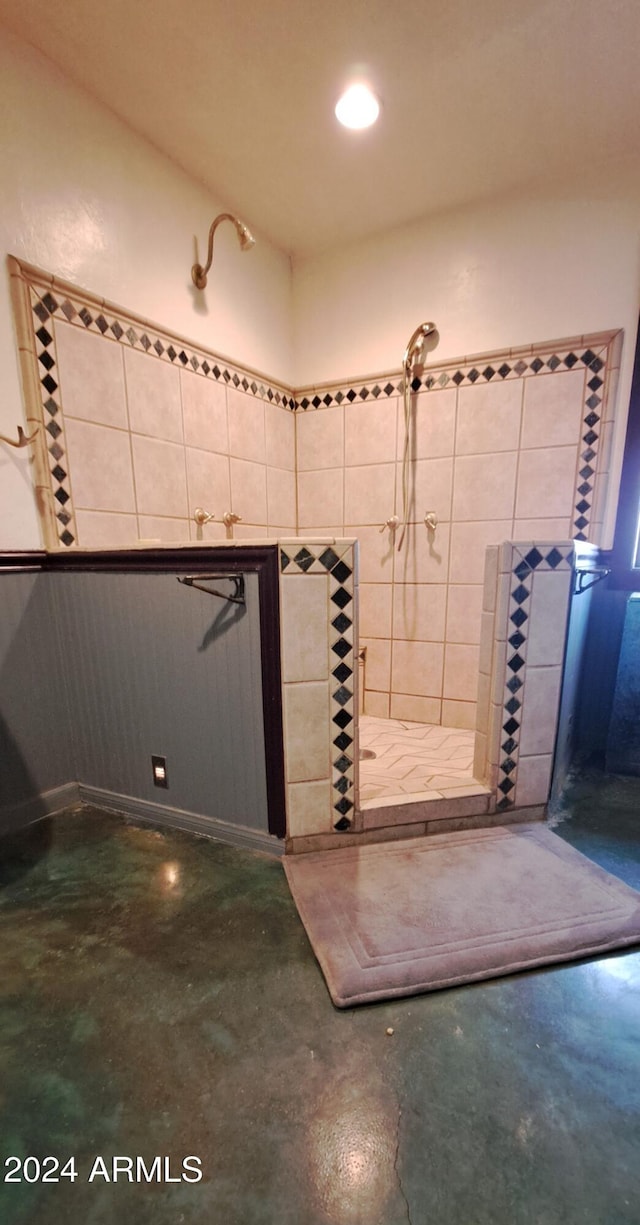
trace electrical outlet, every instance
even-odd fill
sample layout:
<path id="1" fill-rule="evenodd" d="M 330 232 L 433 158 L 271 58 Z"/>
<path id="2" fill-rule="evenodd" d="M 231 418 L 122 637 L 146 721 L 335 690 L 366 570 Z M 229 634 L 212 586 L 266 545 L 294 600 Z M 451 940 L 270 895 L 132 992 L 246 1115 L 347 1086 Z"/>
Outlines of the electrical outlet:
<path id="1" fill-rule="evenodd" d="M 151 759 L 153 774 L 153 782 L 157 787 L 168 788 L 168 781 L 166 763 L 166 759 L 164 756 L 152 755 Z"/>

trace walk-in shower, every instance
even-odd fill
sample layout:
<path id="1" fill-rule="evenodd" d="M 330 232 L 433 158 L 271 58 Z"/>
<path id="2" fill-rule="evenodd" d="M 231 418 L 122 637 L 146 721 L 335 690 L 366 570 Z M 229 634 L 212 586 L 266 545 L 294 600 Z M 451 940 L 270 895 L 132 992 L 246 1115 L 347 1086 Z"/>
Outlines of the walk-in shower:
<path id="1" fill-rule="evenodd" d="M 435 334 L 437 330 L 434 322 L 423 322 L 412 333 L 403 356 L 403 385 L 404 431 L 402 474 L 402 523 L 397 545 L 399 551 L 404 541 L 408 523 L 409 511 L 409 482 L 410 460 L 412 372 L 416 364 L 423 364 L 426 339 Z"/>

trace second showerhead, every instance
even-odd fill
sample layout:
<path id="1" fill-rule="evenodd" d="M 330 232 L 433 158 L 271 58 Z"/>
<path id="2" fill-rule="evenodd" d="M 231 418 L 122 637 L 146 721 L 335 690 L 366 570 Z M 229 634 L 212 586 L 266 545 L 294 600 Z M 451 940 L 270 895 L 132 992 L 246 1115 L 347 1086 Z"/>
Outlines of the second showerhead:
<path id="1" fill-rule="evenodd" d="M 403 368 L 408 372 L 415 362 L 423 356 L 425 342 L 428 337 L 436 333 L 437 329 L 435 323 L 431 322 L 424 322 L 419 325 L 413 333 L 407 345 L 403 358 Z"/>

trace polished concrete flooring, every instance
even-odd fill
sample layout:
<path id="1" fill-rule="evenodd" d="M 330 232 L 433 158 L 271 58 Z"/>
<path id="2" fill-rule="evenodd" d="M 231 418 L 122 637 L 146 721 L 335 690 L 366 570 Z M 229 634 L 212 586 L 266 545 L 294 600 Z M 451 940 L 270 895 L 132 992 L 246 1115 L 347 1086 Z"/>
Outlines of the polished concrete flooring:
<path id="1" fill-rule="evenodd" d="M 0 1127 L 3 1177 L 6 1156 L 76 1158 L 76 1181 L 0 1183 L 0 1220 L 5 1225 L 153 1225 L 611 1225 L 636 1225 L 640 1219 L 640 953 L 628 953 L 345 1012 L 334 1010 L 288 891 L 281 862 L 179 833 L 158 833 L 90 809 L 62 815 L 0 845 Z M 576 782 L 558 834 L 640 889 L 640 782 L 593 777 Z M 171 1178 L 181 1177 L 183 1157 L 199 1156 L 204 1174 L 201 1183 L 88 1180 L 97 1156 L 111 1173 L 113 1156 L 143 1158 L 148 1171 L 155 1156 L 168 1157 Z M 31 1179 L 39 1172 L 33 1160 L 24 1167 Z"/>

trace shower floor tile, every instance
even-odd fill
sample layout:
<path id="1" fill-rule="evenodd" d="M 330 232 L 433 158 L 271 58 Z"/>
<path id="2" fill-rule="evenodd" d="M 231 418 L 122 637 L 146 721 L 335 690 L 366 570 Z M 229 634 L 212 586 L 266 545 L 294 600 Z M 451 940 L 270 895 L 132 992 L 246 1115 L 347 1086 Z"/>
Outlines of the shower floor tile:
<path id="1" fill-rule="evenodd" d="M 475 794 L 485 789 L 472 777 L 475 733 L 469 730 L 367 716 L 360 716 L 360 748 L 375 751 L 376 759 L 361 759 L 360 764 L 360 804 L 393 797 L 409 797 L 413 800 L 451 798 Z"/>

